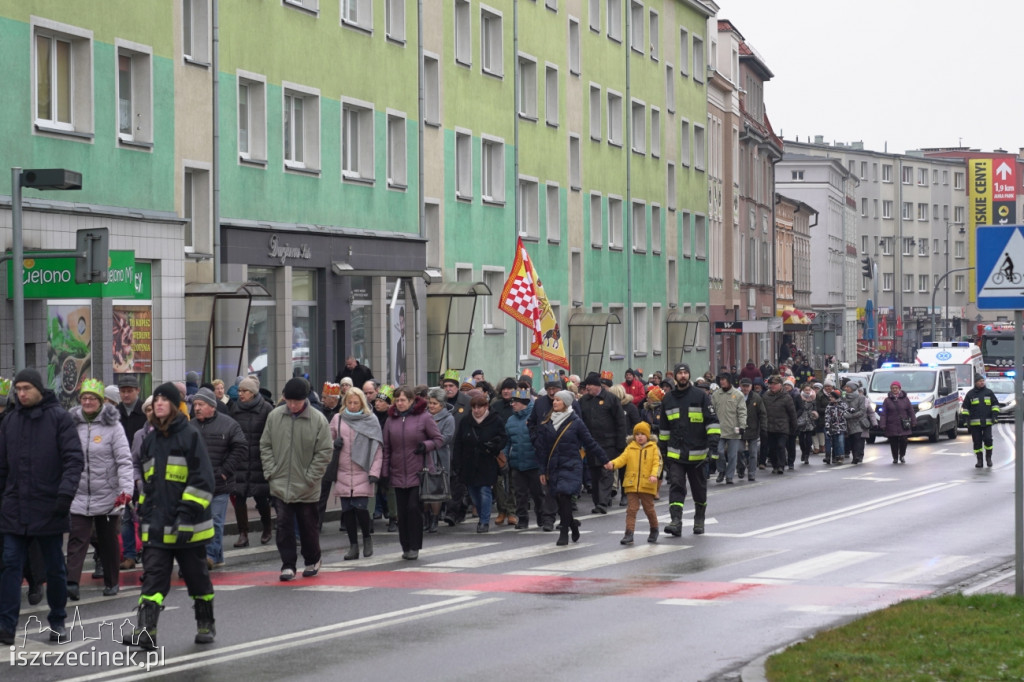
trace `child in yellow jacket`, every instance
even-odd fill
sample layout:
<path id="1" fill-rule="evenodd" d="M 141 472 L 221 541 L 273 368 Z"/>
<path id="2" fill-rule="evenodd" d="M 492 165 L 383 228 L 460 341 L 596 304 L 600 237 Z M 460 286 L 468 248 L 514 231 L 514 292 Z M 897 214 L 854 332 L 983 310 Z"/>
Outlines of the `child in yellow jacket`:
<path id="1" fill-rule="evenodd" d="M 650 524 L 649 543 L 656 543 L 659 533 L 658 520 L 654 505 L 654 498 L 657 491 L 658 478 L 662 468 L 661 456 L 658 446 L 650 440 L 651 432 L 649 424 L 645 421 L 641 421 L 633 428 L 633 440 L 619 456 L 604 466 L 608 470 L 625 467 L 622 489 L 627 494 L 628 502 L 626 513 L 626 531 L 619 544 L 632 545 L 638 508 L 642 506 Z"/>

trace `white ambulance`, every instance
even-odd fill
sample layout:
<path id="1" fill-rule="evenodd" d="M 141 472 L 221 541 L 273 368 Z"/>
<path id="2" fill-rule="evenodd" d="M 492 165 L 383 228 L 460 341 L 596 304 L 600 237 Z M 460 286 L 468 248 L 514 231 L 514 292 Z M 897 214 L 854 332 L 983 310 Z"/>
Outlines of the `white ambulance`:
<path id="1" fill-rule="evenodd" d="M 933 366 L 948 365 L 953 366 L 956 372 L 958 394 L 961 401 L 967 392 L 973 388 L 975 375 L 985 375 L 985 367 L 981 350 L 977 345 L 969 342 L 923 342 L 915 357 L 916 364 L 922 366 Z"/>

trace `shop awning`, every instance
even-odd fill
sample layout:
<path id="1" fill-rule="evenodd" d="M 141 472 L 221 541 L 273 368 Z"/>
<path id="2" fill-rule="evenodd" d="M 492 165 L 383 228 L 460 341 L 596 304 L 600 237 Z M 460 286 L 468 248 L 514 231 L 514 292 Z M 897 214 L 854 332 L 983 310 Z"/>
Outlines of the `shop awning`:
<path id="1" fill-rule="evenodd" d="M 800 331 L 808 327 L 814 322 L 809 315 L 803 311 L 791 306 L 780 306 L 777 313 L 782 319 L 785 331 Z"/>

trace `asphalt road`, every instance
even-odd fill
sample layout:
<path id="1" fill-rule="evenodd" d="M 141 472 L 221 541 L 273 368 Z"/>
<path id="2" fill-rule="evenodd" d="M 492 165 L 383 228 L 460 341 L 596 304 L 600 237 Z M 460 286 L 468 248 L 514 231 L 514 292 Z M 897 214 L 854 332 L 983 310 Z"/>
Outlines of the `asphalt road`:
<path id="1" fill-rule="evenodd" d="M 204 647 L 193 644 L 194 622 L 186 592 L 177 582 L 158 627 L 161 657 L 148 675 L 191 680 L 321 680 L 325 677 L 392 680 L 601 680 L 605 679 L 704 680 L 736 679 L 743 664 L 795 640 L 903 599 L 927 595 L 1006 562 L 1013 556 L 1012 424 L 997 426 L 995 468 L 975 469 L 969 439 L 911 442 L 906 465 L 892 465 L 886 441 L 868 447 L 864 464 L 826 467 L 819 456 L 780 477 L 760 471 L 756 483 L 711 484 L 706 535 L 692 536 L 689 525 L 693 510 L 688 501 L 683 536 L 646 544 L 647 522 L 640 513 L 635 546 L 620 547 L 625 511 L 617 506 L 606 516 L 584 515 L 580 543 L 556 548 L 556 533 L 508 528 L 476 535 L 472 521 L 427 537 L 418 562 L 402 561 L 396 537 L 377 522 L 375 557 L 342 562 L 347 541 L 333 523 L 323 536 L 324 568 L 317 578 L 278 582 L 279 561 L 273 545 L 229 551 L 226 568 L 215 572 L 217 643 Z M 103 599 L 100 584 L 85 586 L 77 612 L 83 624 L 70 645 L 50 645 L 40 633 L 20 639 L 0 666 L 45 652 L 74 651 L 88 659 L 125 651 L 110 640 L 137 601 L 137 571 L 123 573 L 121 596 Z M 3 679 L 134 679 L 146 674 L 141 667 L 80 664 L 71 668 L 19 667 Z M 31 615 L 45 618 L 45 608 L 23 608 L 22 623 Z M 667 492 L 657 506 L 663 524 L 668 522 Z"/>

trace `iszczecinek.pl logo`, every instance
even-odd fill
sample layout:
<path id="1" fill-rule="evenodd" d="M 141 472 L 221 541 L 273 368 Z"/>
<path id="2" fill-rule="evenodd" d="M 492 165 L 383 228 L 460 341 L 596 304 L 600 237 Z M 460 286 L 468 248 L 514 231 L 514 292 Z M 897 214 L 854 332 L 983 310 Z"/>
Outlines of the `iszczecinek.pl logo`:
<path id="1" fill-rule="evenodd" d="M 42 623 L 36 615 L 30 616 L 20 632 L 15 644 L 9 648 L 9 665 L 19 667 L 77 667 L 100 668 L 140 668 L 146 671 L 163 666 L 166 662 L 164 647 L 151 650 L 142 650 L 123 644 L 126 635 L 134 645 L 139 641 L 134 634 L 135 627 L 130 618 L 124 618 L 116 628 L 114 622 L 102 621 L 96 624 L 94 634 L 88 632 L 76 605 L 71 621 L 66 628 L 66 635 L 58 637 L 56 641 L 49 641 L 49 637 L 56 633 L 49 626 Z M 46 645 L 34 636 L 47 634 Z M 108 649 L 102 644 L 108 640 L 117 646 Z"/>

